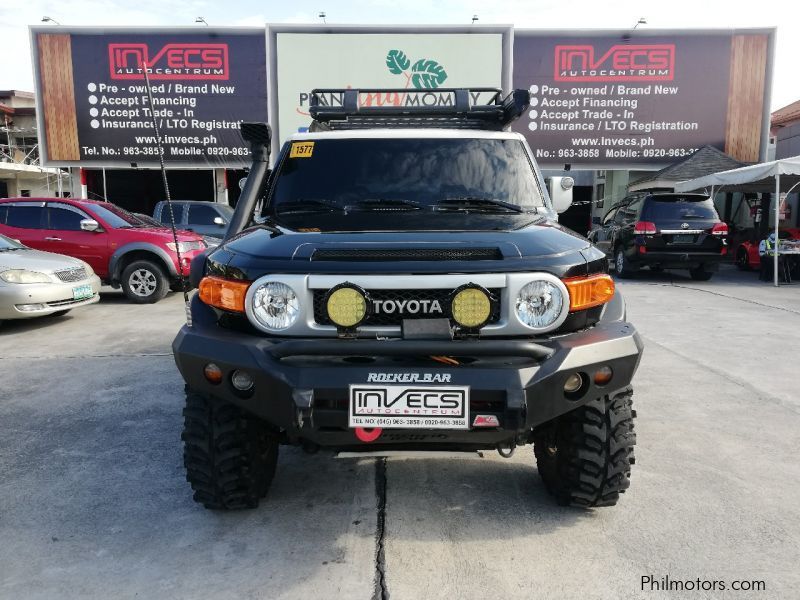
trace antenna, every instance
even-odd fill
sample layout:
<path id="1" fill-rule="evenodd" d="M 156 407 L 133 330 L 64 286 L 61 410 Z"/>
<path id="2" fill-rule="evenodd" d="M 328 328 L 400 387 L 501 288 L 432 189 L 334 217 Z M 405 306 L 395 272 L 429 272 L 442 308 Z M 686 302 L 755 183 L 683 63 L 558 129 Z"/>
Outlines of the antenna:
<path id="1" fill-rule="evenodd" d="M 638 21 L 634 26 L 633 29 L 635 29 L 640 25 L 646 25 L 647 23 L 647 21 L 645 17 L 640 17 Z"/>
<path id="2" fill-rule="evenodd" d="M 206 26 L 210 26 L 209 25 L 204 18 L 205 17 L 199 16 L 195 18 L 195 23 L 202 23 L 206 25 Z"/>
<path id="3" fill-rule="evenodd" d="M 472 20 L 471 24 L 474 25 L 476 21 L 480 20 L 479 19 L 479 16 L 476 14 L 474 14 L 472 18 Z"/>
<path id="4" fill-rule="evenodd" d="M 187 325 L 191 328 L 192 324 L 189 296 L 186 282 L 186 278 L 183 274 L 183 268 L 180 247 L 178 239 L 173 209 L 165 166 L 161 135 L 159 130 L 148 72 L 148 66 L 147 61 L 143 58 L 143 69 L 150 108 L 151 116 L 159 154 L 160 167 L 170 219 L 170 223 L 178 262 L 178 274 L 181 285 L 184 300 Z"/>
<path id="5" fill-rule="evenodd" d="M 56 25 L 61 25 L 61 23 L 52 18 L 48 16 L 43 16 L 43 17 L 40 22 L 50 22 Z"/>

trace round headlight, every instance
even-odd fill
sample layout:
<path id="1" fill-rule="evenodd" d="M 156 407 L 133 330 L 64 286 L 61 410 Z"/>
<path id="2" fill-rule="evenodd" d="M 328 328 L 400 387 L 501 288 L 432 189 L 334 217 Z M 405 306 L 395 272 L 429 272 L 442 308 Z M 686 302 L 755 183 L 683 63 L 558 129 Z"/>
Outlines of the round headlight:
<path id="1" fill-rule="evenodd" d="M 527 326 L 534 329 L 545 329 L 557 322 L 565 313 L 568 306 L 564 293 L 560 287 L 553 282 L 543 279 L 530 282 L 521 288 L 515 303 L 516 314 L 520 321 Z"/>
<path id="2" fill-rule="evenodd" d="M 471 329 L 478 328 L 484 325 L 490 319 L 492 308 L 492 301 L 488 293 L 481 288 L 473 286 L 468 286 L 456 291 L 451 302 L 451 313 L 453 318 L 460 326 Z"/>
<path id="3" fill-rule="evenodd" d="M 277 331 L 288 329 L 296 321 L 300 312 L 300 302 L 294 290 L 289 286 L 280 282 L 271 281 L 262 284 L 257 287 L 252 296 L 252 313 L 256 320 L 266 329 Z"/>
<path id="4" fill-rule="evenodd" d="M 367 316 L 368 306 L 364 291 L 348 284 L 343 284 L 332 289 L 329 293 L 326 300 L 326 309 L 330 320 L 339 327 L 350 328 L 354 327 L 361 323 Z"/>

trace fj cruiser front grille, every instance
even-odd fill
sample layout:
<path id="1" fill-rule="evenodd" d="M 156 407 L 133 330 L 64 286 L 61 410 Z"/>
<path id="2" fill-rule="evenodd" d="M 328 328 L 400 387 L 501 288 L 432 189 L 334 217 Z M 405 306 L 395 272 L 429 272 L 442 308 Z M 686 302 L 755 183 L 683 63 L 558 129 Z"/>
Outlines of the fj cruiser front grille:
<path id="1" fill-rule="evenodd" d="M 500 260 L 504 257 L 498 248 L 437 248 L 393 249 L 353 248 L 351 249 L 317 249 L 312 256 L 312 260 L 319 261 L 345 261 L 349 260 L 360 261 L 451 261 L 462 260 L 466 261 L 485 260 Z"/>
<path id="2" fill-rule="evenodd" d="M 364 322 L 364 326 L 400 326 L 403 319 L 438 318 L 450 318 L 450 299 L 453 289 L 399 289 L 397 290 L 367 290 L 370 301 L 382 303 L 383 310 L 374 311 Z M 314 316 L 315 322 L 321 325 L 334 325 L 328 317 L 325 305 L 326 290 L 314 290 Z M 500 300 L 503 289 L 490 289 L 489 291 L 499 300 L 494 305 L 488 324 L 493 324 L 498 322 L 500 318 Z M 426 312 L 421 308 L 424 303 L 430 307 L 435 300 L 441 308 L 442 313 Z M 415 301 L 420 310 L 414 313 L 408 312 L 408 305 L 411 301 Z M 387 306 L 386 301 L 392 301 L 392 312 L 385 312 Z M 399 305 L 405 301 L 405 308 L 403 312 L 398 311 Z"/>
<path id="3" fill-rule="evenodd" d="M 61 282 L 69 283 L 80 281 L 86 278 L 86 272 L 84 267 L 80 267 L 61 271 L 54 272 Z"/>

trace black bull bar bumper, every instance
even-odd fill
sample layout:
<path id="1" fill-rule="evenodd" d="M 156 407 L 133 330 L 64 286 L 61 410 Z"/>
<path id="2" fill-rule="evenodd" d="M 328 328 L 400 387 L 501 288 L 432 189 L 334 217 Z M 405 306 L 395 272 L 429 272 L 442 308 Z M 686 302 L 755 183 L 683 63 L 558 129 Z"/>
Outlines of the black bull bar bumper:
<path id="1" fill-rule="evenodd" d="M 632 325 L 624 321 L 602 322 L 589 330 L 535 342 L 523 340 L 449 340 L 437 341 L 399 340 L 279 339 L 254 336 L 203 324 L 182 328 L 173 343 L 176 364 L 191 390 L 228 400 L 280 429 L 288 441 L 306 441 L 340 448 L 363 446 L 348 427 L 349 385 L 378 381 L 435 385 L 449 374 L 449 384 L 470 387 L 470 419 L 476 414 L 497 416 L 501 427 L 487 429 L 447 430 L 387 429 L 374 445 L 398 445 L 438 443 L 441 447 L 490 448 L 524 434 L 535 427 L 598 397 L 628 386 L 639 364 L 643 343 Z M 245 394 L 232 387 L 231 376 L 236 369 L 245 370 L 256 381 L 252 392 Z M 586 383 L 578 395 L 566 396 L 563 387 L 568 377 L 577 372 L 584 376 Z M 211 361 L 223 370 L 223 381 L 214 385 L 204 378 L 203 369 Z M 598 386 L 592 381 L 594 372 L 608 365 L 614 372 L 609 384 Z M 436 363 L 427 357 L 439 355 L 458 357 L 460 366 Z"/>

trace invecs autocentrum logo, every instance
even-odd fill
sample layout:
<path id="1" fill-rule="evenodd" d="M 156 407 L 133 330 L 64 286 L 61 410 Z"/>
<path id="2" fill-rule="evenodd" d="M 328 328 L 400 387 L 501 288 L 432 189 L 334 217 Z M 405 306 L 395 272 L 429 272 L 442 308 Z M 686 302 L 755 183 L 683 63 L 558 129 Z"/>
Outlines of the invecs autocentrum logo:
<path id="1" fill-rule="evenodd" d="M 143 80 L 146 65 L 150 80 L 229 80 L 228 45 L 223 43 L 171 43 L 164 45 L 151 59 L 147 43 L 113 43 L 108 45 L 110 76 L 116 80 Z"/>
<path id="2" fill-rule="evenodd" d="M 648 44 L 636 45 L 618 44 L 611 47 L 604 52 L 598 52 L 594 45 L 556 45 L 555 50 L 555 59 L 554 80 L 559 81 L 590 82 L 658 81 L 673 80 L 675 73 L 675 44 Z"/>

